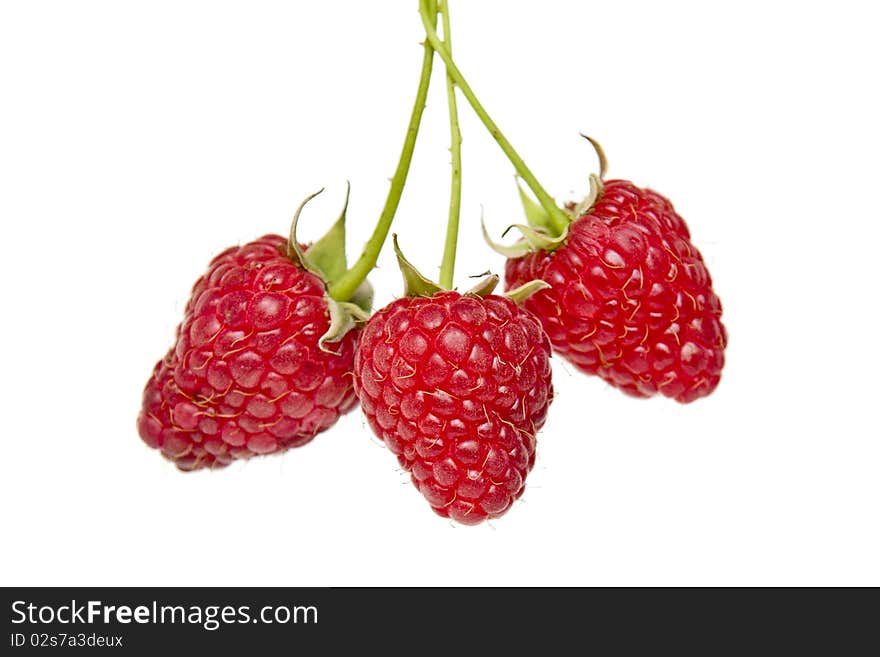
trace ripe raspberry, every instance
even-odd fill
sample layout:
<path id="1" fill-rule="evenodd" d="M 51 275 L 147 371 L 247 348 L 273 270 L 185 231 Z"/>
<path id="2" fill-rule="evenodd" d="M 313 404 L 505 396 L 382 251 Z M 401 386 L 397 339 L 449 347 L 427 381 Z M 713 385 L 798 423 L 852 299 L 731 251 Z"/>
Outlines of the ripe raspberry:
<path id="1" fill-rule="evenodd" d="M 194 287 L 173 348 L 157 365 L 145 389 L 137 428 L 143 440 L 185 470 L 224 466 L 238 459 L 304 445 L 354 407 L 355 399 L 351 377 L 357 331 L 348 331 L 341 341 L 327 344 L 336 354 L 319 349 L 319 341 L 330 325 L 328 301 L 323 280 L 294 263 L 286 252 L 287 240 L 274 234 L 242 246 L 230 248 L 217 256 Z"/>
<path id="2" fill-rule="evenodd" d="M 680 402 L 689 402 L 712 392 L 720 381 L 727 336 L 721 321 L 721 302 L 713 290 L 711 278 L 698 250 L 691 242 L 687 226 L 668 200 L 656 193 L 620 179 L 604 182 L 604 192 L 589 212 L 571 223 L 566 243 L 553 252 L 539 251 L 506 261 L 506 287 L 513 288 L 531 279 L 542 279 L 552 286 L 531 296 L 523 305 L 539 317 L 556 351 L 585 372 L 597 375 L 631 395 L 644 398 L 659 392 Z"/>
<path id="3" fill-rule="evenodd" d="M 445 291 L 430 297 L 403 297 L 376 313 L 363 328 L 355 359 L 355 388 L 370 426 L 396 456 L 436 513 L 467 525 L 503 515 L 515 499 L 522 495 L 526 476 L 535 462 L 535 433 L 543 426 L 553 393 L 549 360 L 551 347 L 537 319 L 505 297 L 491 295 L 484 298 Z"/>

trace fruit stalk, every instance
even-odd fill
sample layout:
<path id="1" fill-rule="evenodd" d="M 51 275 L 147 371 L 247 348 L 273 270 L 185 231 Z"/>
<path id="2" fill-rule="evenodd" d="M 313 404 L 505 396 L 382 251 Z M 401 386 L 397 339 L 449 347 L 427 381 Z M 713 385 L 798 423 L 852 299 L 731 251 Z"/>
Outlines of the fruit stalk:
<path id="1" fill-rule="evenodd" d="M 440 39 L 435 29 L 436 15 L 432 10 L 432 0 L 419 0 L 420 14 L 425 28 L 427 41 L 439 55 L 445 64 L 448 76 L 453 80 L 475 112 L 512 164 L 517 172 L 533 192 L 541 205 L 548 214 L 556 230 L 561 233 L 570 223 L 570 219 L 543 187 L 487 112 L 454 62 L 449 51 Z"/>
<path id="2" fill-rule="evenodd" d="M 376 264 L 397 210 L 408 174 L 425 106 L 433 64 L 434 47 L 427 39 L 423 45 L 424 49 L 421 70 L 417 92 L 401 153 L 382 212 L 373 233 L 365 245 L 363 251 L 353 266 L 338 280 L 330 286 L 328 293 L 334 300 L 348 301 Z M 423 21 L 433 30 L 437 20 L 437 0 L 423 0 L 421 8 Z"/>
<path id="3" fill-rule="evenodd" d="M 447 70 L 446 81 L 447 96 L 451 138 L 450 150 L 451 154 L 451 185 L 449 211 L 444 249 L 439 277 L 439 284 L 446 289 L 451 289 L 453 283 L 460 215 L 461 199 L 461 146 L 462 140 L 459 123 L 455 90 L 455 82 Z M 442 16 L 443 34 L 443 44 L 447 52 L 451 53 L 452 47 L 449 8 L 449 0 L 442 0 L 439 4 Z"/>

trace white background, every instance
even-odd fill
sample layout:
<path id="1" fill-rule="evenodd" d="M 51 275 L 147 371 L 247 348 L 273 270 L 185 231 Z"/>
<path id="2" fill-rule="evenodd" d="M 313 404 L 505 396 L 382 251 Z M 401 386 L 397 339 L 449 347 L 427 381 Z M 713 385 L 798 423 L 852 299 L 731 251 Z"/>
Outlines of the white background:
<path id="1" fill-rule="evenodd" d="M 4 2 L 0 11 L 0 204 L 2 256 L 0 521 L 0 583 L 8 585 L 391 585 L 880 584 L 880 453 L 877 420 L 878 89 L 876 19 L 868 2 L 559 2 L 453 1 L 455 57 L 484 102 L 546 186 L 561 199 L 583 195 L 596 159 L 577 131 L 597 136 L 609 153 L 611 174 L 653 187 L 673 199 L 709 264 L 724 305 L 730 343 L 723 381 L 714 396 L 684 407 L 665 399 L 635 401 L 555 361 L 556 400 L 539 442 L 539 457 L 523 500 L 499 521 L 473 529 L 436 518 L 356 412 L 306 448 L 212 472 L 184 475 L 140 442 L 135 427 L 143 383 L 170 342 L 191 285 L 215 252 L 269 232 L 285 232 L 298 201 L 322 185 L 329 189 L 304 215 L 302 237 L 315 238 L 340 208 L 346 178 L 353 182 L 349 225 L 353 258 L 377 218 L 397 158 L 417 81 L 422 37 L 416 2 Z M 409 257 L 429 274 L 437 274 L 448 197 L 448 138 L 442 77 L 437 76 L 396 228 Z M 521 219 L 510 166 L 463 103 L 464 197 L 458 280 L 503 264 L 478 237 L 480 205 L 494 233 Z M 387 249 L 373 278 L 381 306 L 401 292 L 399 276 Z"/>

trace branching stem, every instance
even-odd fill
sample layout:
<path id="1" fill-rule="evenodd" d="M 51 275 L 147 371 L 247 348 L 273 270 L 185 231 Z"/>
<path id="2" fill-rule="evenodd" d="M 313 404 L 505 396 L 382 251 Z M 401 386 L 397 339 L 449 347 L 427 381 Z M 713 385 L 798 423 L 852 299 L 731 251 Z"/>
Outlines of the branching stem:
<path id="1" fill-rule="evenodd" d="M 558 207 L 553 199 L 540 183 L 489 115 L 454 62 L 449 51 L 440 39 L 436 31 L 436 14 L 431 0 L 420 0 L 420 14 L 425 28 L 428 41 L 444 62 L 448 75 L 458 87 L 479 118 L 508 158 L 521 178 L 525 181 L 549 216 L 555 228 L 561 233 L 571 221 L 563 210 Z"/>
<path id="2" fill-rule="evenodd" d="M 400 201 L 409 170 L 425 106 L 432 71 L 434 47 L 428 39 L 424 44 L 424 50 L 419 83 L 415 100 L 401 153 L 382 212 L 373 233 L 365 245 L 362 253 L 351 268 L 329 288 L 329 296 L 338 301 L 348 301 L 375 266 L 388 234 Z M 420 0 L 420 12 L 426 25 L 434 30 L 437 19 L 437 0 Z"/>

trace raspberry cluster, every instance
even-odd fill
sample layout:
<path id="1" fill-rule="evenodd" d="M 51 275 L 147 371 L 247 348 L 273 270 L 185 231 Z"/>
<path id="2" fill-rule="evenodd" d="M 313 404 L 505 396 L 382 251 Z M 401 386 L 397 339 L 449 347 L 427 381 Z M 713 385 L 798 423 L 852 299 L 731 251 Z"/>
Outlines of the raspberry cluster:
<path id="1" fill-rule="evenodd" d="M 143 440 L 185 471 L 221 467 L 239 459 L 284 451 L 307 443 L 359 403 L 369 423 L 437 515 L 468 525 L 503 516 L 522 495 L 535 460 L 537 436 L 553 399 L 551 350 L 630 395 L 643 398 L 659 394 L 686 404 L 711 393 L 719 385 L 727 342 L 720 301 L 703 258 L 691 240 L 687 225 L 665 197 L 624 180 L 603 181 L 608 162 L 600 145 L 587 135 L 599 159 L 599 175 L 590 175 L 590 193 L 579 206 L 559 207 L 501 132 L 452 59 L 448 1 L 419 0 L 419 12 L 425 32 L 419 84 L 399 158 L 381 214 L 358 260 L 349 268 L 345 240 L 348 193 L 341 213 L 325 235 L 306 248 L 296 237 L 300 213 L 317 192 L 306 198 L 294 215 L 289 240 L 273 234 L 219 254 L 194 286 L 173 346 L 154 369 L 145 389 L 137 427 Z M 394 247 L 404 281 L 404 296 L 371 315 L 372 288 L 366 279 L 376 265 L 403 193 L 425 107 L 435 54 L 445 63 L 450 138 L 450 202 L 438 283 L 426 279 L 403 255 L 395 235 Z M 459 92 L 503 151 L 525 187 L 519 188 L 528 224 L 515 224 L 523 238 L 509 247 L 493 243 L 483 227 L 489 245 L 506 256 L 506 294 L 492 294 L 500 279 L 490 274 L 465 294 L 453 290 L 461 207 L 461 133 L 458 116 Z"/>

